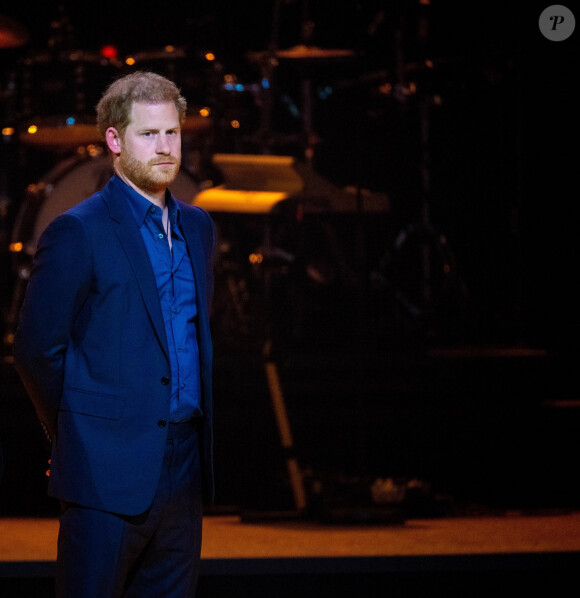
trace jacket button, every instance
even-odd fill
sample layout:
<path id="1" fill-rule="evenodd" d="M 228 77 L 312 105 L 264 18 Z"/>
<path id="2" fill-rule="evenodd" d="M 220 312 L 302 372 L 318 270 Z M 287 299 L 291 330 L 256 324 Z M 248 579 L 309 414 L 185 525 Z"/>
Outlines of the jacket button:
<path id="1" fill-rule="evenodd" d="M 169 385 L 170 381 L 169 377 L 165 376 L 161 378 L 161 383 L 164 385 Z"/>
<path id="2" fill-rule="evenodd" d="M 158 427 L 162 428 L 166 427 L 167 423 L 167 421 L 163 419 L 159 419 L 157 423 Z"/>

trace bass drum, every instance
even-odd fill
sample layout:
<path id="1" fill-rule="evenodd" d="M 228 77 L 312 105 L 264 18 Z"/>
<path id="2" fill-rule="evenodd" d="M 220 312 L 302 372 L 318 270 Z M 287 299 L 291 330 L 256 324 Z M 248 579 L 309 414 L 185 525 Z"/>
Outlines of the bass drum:
<path id="1" fill-rule="evenodd" d="M 58 164 L 39 182 L 28 186 L 21 208 L 17 216 L 12 237 L 13 254 L 17 261 L 17 273 L 20 278 L 27 279 L 32 261 L 40 235 L 53 219 L 101 189 L 113 173 L 110 157 L 101 152 L 96 155 L 76 155 Z M 191 205 L 199 189 L 192 175 L 182 169 L 170 188 L 174 196 Z"/>

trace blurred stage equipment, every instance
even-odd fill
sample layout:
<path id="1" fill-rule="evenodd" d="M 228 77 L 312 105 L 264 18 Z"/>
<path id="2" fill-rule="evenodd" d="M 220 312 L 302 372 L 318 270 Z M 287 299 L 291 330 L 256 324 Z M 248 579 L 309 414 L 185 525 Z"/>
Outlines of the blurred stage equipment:
<path id="1" fill-rule="evenodd" d="M 385 219 L 389 216 L 389 200 L 386 194 L 351 188 L 339 188 L 316 173 L 309 167 L 292 156 L 233 154 L 215 154 L 212 159 L 223 177 L 223 183 L 203 190 L 195 197 L 195 203 L 211 212 L 218 229 L 219 240 L 217 285 L 223 292 L 215 292 L 216 336 L 234 345 L 247 346 L 253 343 L 263 344 L 267 326 L 271 325 L 279 336 L 273 350 L 282 350 L 292 321 L 299 329 L 306 304 L 320 289 L 339 288 L 352 288 L 358 281 L 356 246 L 356 221 L 363 213 L 366 226 L 378 235 L 377 251 L 383 251 Z"/>
<path id="2" fill-rule="evenodd" d="M 38 146 L 48 149 L 73 149 L 78 146 L 99 142 L 100 137 L 96 127 L 95 107 L 103 90 L 119 72 L 118 66 L 113 59 L 103 57 L 100 53 L 73 50 L 56 54 L 45 52 L 25 58 L 22 63 L 19 83 L 20 99 L 20 110 L 19 119 L 21 123 L 20 140 L 24 145 Z"/>
<path id="3" fill-rule="evenodd" d="M 119 73 L 119 63 L 114 52 L 85 51 L 77 46 L 74 29 L 63 7 L 59 6 L 57 16 L 50 22 L 50 33 L 45 50 L 29 53 L 19 60 L 17 66 L 17 93 L 18 101 L 16 113 L 19 140 L 23 145 L 59 152 L 73 151 L 77 146 L 99 142 L 99 135 L 96 128 L 95 107 L 103 90 Z"/>
<path id="4" fill-rule="evenodd" d="M 9 67 L 6 72 L 0 73 L 0 140 L 1 144 L 0 157 L 0 255 L 3 261 L 7 249 L 9 234 L 8 216 L 12 203 L 12 195 L 10 187 L 11 167 L 14 161 L 16 129 L 15 112 L 17 99 L 16 94 L 16 77 Z M 10 17 L 0 14 L 0 51 L 19 48 L 25 45 L 29 39 L 29 34 L 25 27 Z"/>
<path id="5" fill-rule="evenodd" d="M 25 27 L 20 24 L 10 17 L 0 14 L 0 49 L 11 48 L 15 48 L 23 46 L 29 41 L 29 35 Z"/>
<path id="6" fill-rule="evenodd" d="M 405 53 L 405 35 L 401 27 L 394 30 L 395 60 L 394 97 L 399 104 L 412 106 L 418 125 L 418 161 L 420 182 L 419 215 L 401 229 L 382 261 L 381 267 L 385 278 L 395 291 L 397 300 L 410 317 L 428 327 L 444 313 L 457 313 L 464 307 L 467 296 L 467 292 L 457 270 L 455 258 L 444 233 L 432 220 L 431 155 L 431 126 L 432 114 L 442 103 L 440 70 L 446 66 L 457 66 L 458 60 L 432 56 L 429 47 L 430 22 L 428 9 L 430 4 L 429 0 L 420 3 L 422 10 L 419 15 L 414 47 L 418 55 L 416 61 L 408 62 Z"/>
<path id="7" fill-rule="evenodd" d="M 258 133 L 258 139 L 265 145 L 265 149 L 269 149 L 270 144 L 275 143 L 279 134 L 273 128 L 271 111 L 272 101 L 272 96 L 277 90 L 274 82 L 274 69 L 279 67 L 281 62 L 290 65 L 300 75 L 301 114 L 302 120 L 301 143 L 303 147 L 303 155 L 307 164 L 312 165 L 318 137 L 313 122 L 313 102 L 312 81 L 314 77 L 319 77 L 327 70 L 355 57 L 355 53 L 348 49 L 326 49 L 301 44 L 287 49 L 248 53 L 248 60 L 260 66 L 263 81 L 269 82 L 264 87 L 264 94 L 267 98 L 262 103 L 262 112 L 261 127 Z"/>
<path id="8" fill-rule="evenodd" d="M 355 253 L 349 250 L 348 236 L 352 237 L 354 217 L 360 213 L 359 204 L 364 205 L 364 213 L 377 222 L 389 212 L 389 203 L 386 195 L 359 190 L 338 188 L 318 175 L 308 166 L 289 156 L 225 154 L 215 154 L 213 160 L 222 172 L 224 180 L 222 184 L 202 191 L 195 197 L 195 203 L 211 212 L 218 228 L 218 259 L 216 267 L 216 287 L 213 319 L 216 342 L 237 340 L 246 351 L 253 347 L 261 350 L 265 377 L 285 461 L 296 514 L 303 515 L 309 507 L 309 499 L 303 471 L 297 458 L 283 390 L 278 371 L 278 363 L 291 328 L 299 325 L 308 285 L 326 286 L 334 276 L 341 278 L 347 287 L 359 284 Z M 255 513 L 244 513 L 245 518 L 259 516 Z"/>

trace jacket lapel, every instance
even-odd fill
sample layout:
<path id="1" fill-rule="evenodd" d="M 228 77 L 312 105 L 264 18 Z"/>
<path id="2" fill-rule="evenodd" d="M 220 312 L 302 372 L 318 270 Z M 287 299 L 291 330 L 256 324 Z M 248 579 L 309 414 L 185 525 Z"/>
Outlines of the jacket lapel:
<path id="1" fill-rule="evenodd" d="M 206 361 L 208 356 L 206 352 L 211 351 L 211 347 L 209 325 L 208 290 L 205 253 L 201 237 L 198 231 L 197 224 L 194 219 L 187 210 L 182 210 L 182 224 L 181 228 L 186 244 L 192 266 L 196 290 L 196 302 L 198 314 L 200 349 L 202 360 Z"/>
<path id="2" fill-rule="evenodd" d="M 192 266 L 196 290 L 196 300 L 198 313 L 201 315 L 207 315 L 207 303 L 205 293 L 206 284 L 205 281 L 205 261 L 203 258 L 203 249 L 200 237 L 196 229 L 195 223 L 188 218 L 188 213 L 182 210 L 183 222 L 181 229 L 184 237 Z"/>
<path id="3" fill-rule="evenodd" d="M 112 184 L 110 181 L 103 190 L 103 198 L 108 207 L 110 217 L 117 225 L 115 232 L 126 254 L 134 273 L 145 305 L 159 341 L 168 359 L 169 359 L 168 345 L 155 277 L 146 247 L 129 206 L 126 201 L 115 192 Z"/>

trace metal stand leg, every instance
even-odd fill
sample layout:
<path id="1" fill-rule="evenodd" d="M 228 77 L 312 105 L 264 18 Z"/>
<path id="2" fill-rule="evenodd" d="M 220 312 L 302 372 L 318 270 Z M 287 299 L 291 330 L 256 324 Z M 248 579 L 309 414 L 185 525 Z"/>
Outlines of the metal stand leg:
<path id="1" fill-rule="evenodd" d="M 302 472 L 294 451 L 294 447 L 292 435 L 279 376 L 277 365 L 271 355 L 271 340 L 266 340 L 263 353 L 265 372 L 281 444 L 286 458 L 286 464 L 296 509 L 300 514 L 306 509 L 307 501 Z"/>

